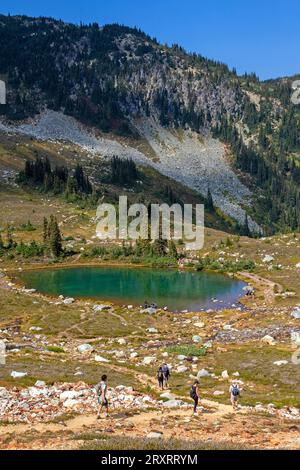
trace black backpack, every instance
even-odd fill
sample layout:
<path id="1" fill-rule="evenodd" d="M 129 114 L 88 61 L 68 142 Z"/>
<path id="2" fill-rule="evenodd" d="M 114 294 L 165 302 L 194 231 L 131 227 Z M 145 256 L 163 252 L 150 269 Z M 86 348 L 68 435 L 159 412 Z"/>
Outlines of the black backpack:
<path id="1" fill-rule="evenodd" d="M 238 386 L 232 386 L 232 390 L 231 392 L 234 397 L 235 395 L 235 397 L 240 395 L 240 392 Z"/>

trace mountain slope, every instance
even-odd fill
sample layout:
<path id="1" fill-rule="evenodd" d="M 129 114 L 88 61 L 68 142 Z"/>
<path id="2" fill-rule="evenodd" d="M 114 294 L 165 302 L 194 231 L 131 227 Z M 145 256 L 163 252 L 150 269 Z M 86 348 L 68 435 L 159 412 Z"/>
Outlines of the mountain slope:
<path id="1" fill-rule="evenodd" d="M 47 109 L 73 116 L 87 126 L 95 139 L 99 130 L 102 141 L 106 141 L 104 133 L 109 132 L 106 154 L 113 153 L 118 136 L 127 139 L 126 150 L 118 148 L 121 156 L 129 152 L 132 158 L 140 158 L 134 149 L 143 149 L 141 158 L 149 164 L 154 165 L 163 173 L 185 183 L 205 195 L 210 187 L 216 205 L 242 223 L 247 210 L 252 231 L 258 231 L 260 226 L 267 232 L 279 230 L 294 229 L 300 225 L 299 164 L 299 120 L 296 107 L 292 108 L 288 105 L 289 81 L 259 82 L 255 76 L 239 77 L 224 65 L 186 52 L 178 46 L 170 48 L 162 46 L 139 30 L 115 25 L 100 27 L 96 24 L 77 26 L 46 18 L 10 17 L 0 16 L 0 42 L 5 45 L 0 61 L 0 77 L 8 83 L 8 105 L 3 109 L 4 119 L 3 129 L 11 129 L 9 121 L 25 119 Z M 46 111 L 36 126 L 44 125 L 43 137 L 50 136 Z M 74 142 L 74 136 L 60 135 L 55 131 L 56 138 L 69 139 Z M 56 113 L 58 128 L 61 115 Z M 30 128 L 16 129 L 30 133 Z"/>

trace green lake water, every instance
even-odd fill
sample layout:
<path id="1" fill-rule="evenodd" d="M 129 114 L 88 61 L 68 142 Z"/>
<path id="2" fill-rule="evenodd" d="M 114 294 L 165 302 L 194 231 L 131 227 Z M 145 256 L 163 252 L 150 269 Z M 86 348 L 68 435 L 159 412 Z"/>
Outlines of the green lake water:
<path id="1" fill-rule="evenodd" d="M 42 293 L 53 295 L 63 295 L 68 297 L 83 298 L 87 297 L 105 301 L 112 301 L 119 304 L 141 305 L 146 301 L 150 303 L 154 302 L 159 307 L 167 306 L 170 310 L 177 311 L 185 310 L 194 311 L 211 308 L 217 309 L 227 307 L 237 303 L 239 298 L 243 293 L 244 283 L 219 274 L 200 272 L 181 271 L 170 269 L 113 267 L 77 267 L 62 269 L 49 269 L 24 272 L 18 276 L 27 288 L 33 288 Z"/>

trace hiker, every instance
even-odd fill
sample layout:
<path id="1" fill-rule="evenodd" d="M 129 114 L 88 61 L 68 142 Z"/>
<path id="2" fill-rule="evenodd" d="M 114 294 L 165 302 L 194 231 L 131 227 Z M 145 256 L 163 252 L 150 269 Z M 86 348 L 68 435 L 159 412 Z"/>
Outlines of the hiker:
<path id="1" fill-rule="evenodd" d="M 194 415 L 197 415 L 198 413 L 197 409 L 198 405 L 199 397 L 198 393 L 198 389 L 199 381 L 197 380 L 195 380 L 191 388 L 190 392 L 190 396 L 194 401 L 194 411 L 193 409 Z"/>
<path id="2" fill-rule="evenodd" d="M 158 385 L 161 390 L 165 389 L 164 388 L 164 374 L 163 369 L 161 366 L 158 370 L 157 375 Z"/>
<path id="3" fill-rule="evenodd" d="M 98 409 L 97 419 L 100 419 L 103 406 L 106 410 L 106 417 L 108 417 L 108 409 L 107 388 L 107 382 L 106 384 L 107 379 L 107 375 L 103 374 L 105 375 L 102 375 L 101 380 L 97 386 L 95 387 L 98 399 L 99 408 Z"/>
<path id="4" fill-rule="evenodd" d="M 230 386 L 229 390 L 231 403 L 232 403 L 233 409 L 237 409 L 238 407 L 238 402 L 240 394 L 240 390 L 237 382 L 234 381 Z"/>
<path id="5" fill-rule="evenodd" d="M 166 386 L 167 388 L 168 384 L 168 383 L 170 375 L 170 370 L 168 365 L 166 364 L 168 363 L 164 363 L 162 367 L 163 375 L 164 379 L 164 383 Z"/>

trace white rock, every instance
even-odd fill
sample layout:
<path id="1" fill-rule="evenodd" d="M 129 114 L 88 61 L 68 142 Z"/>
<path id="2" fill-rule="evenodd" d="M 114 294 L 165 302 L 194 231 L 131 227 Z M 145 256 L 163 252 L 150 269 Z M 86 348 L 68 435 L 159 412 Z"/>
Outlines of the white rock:
<path id="1" fill-rule="evenodd" d="M 296 331 L 292 331 L 294 332 L 291 332 L 291 340 L 294 344 L 299 345 L 300 343 L 300 332 Z"/>
<path id="2" fill-rule="evenodd" d="M 299 269 L 300 269 L 300 262 L 296 264 L 296 268 Z"/>
<path id="3" fill-rule="evenodd" d="M 224 391 L 219 391 L 217 390 L 213 392 L 214 397 L 215 396 L 219 396 L 224 394 Z"/>
<path id="4" fill-rule="evenodd" d="M 159 397 L 164 398 L 168 400 L 172 400 L 176 398 L 177 397 L 173 394 L 169 392 L 163 392 L 163 393 L 159 395 L 161 396 Z"/>
<path id="5" fill-rule="evenodd" d="M 45 387 L 46 385 L 47 384 L 43 381 L 39 380 L 37 380 L 35 384 L 35 387 Z"/>
<path id="6" fill-rule="evenodd" d="M 171 399 L 173 400 L 168 400 L 168 401 L 163 403 L 163 405 L 164 407 L 173 408 L 179 407 L 185 404 L 182 400 L 176 399 Z"/>
<path id="7" fill-rule="evenodd" d="M 151 327 L 147 329 L 147 332 L 152 333 L 158 333 L 158 330 L 156 328 L 152 327 Z"/>
<path id="8" fill-rule="evenodd" d="M 43 328 L 36 326 L 38 327 L 34 326 L 30 328 L 30 331 L 41 331 L 42 329 Z"/>
<path id="9" fill-rule="evenodd" d="M 222 378 L 226 379 L 229 378 L 228 371 L 227 370 L 223 370 L 221 374 Z"/>
<path id="10" fill-rule="evenodd" d="M 274 257 L 270 255 L 265 255 L 262 261 L 265 263 L 269 263 L 273 261 L 274 259 Z"/>
<path id="11" fill-rule="evenodd" d="M 298 307 L 294 308 L 296 309 L 290 314 L 296 319 L 299 319 L 300 317 L 300 308 Z"/>
<path id="12" fill-rule="evenodd" d="M 71 298 L 65 298 L 63 301 L 63 302 L 65 305 L 69 305 L 75 302 L 75 299 L 70 297 Z"/>
<path id="13" fill-rule="evenodd" d="M 281 361 L 277 361 L 273 362 L 273 364 L 279 366 L 288 364 L 288 361 L 284 360 L 279 360 Z"/>
<path id="14" fill-rule="evenodd" d="M 189 369 L 185 366 L 180 366 L 177 368 L 177 372 L 179 373 L 183 373 L 187 371 Z"/>
<path id="15" fill-rule="evenodd" d="M 81 392 L 72 390 L 70 391 L 65 391 L 60 394 L 60 401 L 64 401 L 69 399 L 74 400 L 72 399 L 77 399 L 81 394 Z"/>
<path id="16" fill-rule="evenodd" d="M 32 397 L 43 396 L 47 396 L 48 392 L 47 388 L 29 387 L 28 390 L 30 396 Z"/>
<path id="17" fill-rule="evenodd" d="M 156 358 L 155 356 L 146 356 L 145 358 L 144 356 L 143 362 L 145 365 L 149 365 L 154 362 L 155 362 Z"/>
<path id="18" fill-rule="evenodd" d="M 75 408 L 79 405 L 79 401 L 75 399 L 68 399 L 63 402 L 63 406 L 67 408 Z"/>
<path id="19" fill-rule="evenodd" d="M 275 339 L 271 336 L 269 335 L 265 335 L 262 339 L 261 337 L 261 342 L 271 345 L 275 345 L 276 343 Z"/>
<path id="20" fill-rule="evenodd" d="M 177 358 L 178 360 L 182 361 L 186 359 L 188 357 L 184 355 L 178 355 Z"/>
<path id="21" fill-rule="evenodd" d="M 197 375 L 197 379 L 199 379 L 203 377 L 207 377 L 211 375 L 210 374 L 207 370 L 203 369 L 199 370 L 199 371 Z"/>
<path id="22" fill-rule="evenodd" d="M 16 378 L 22 378 L 28 375 L 27 372 L 22 372 L 12 371 L 11 373 L 11 377 Z"/>
<path id="23" fill-rule="evenodd" d="M 155 314 L 157 311 L 158 310 L 152 307 L 150 307 L 142 310 L 141 309 L 141 313 L 147 313 L 151 315 Z"/>
<path id="24" fill-rule="evenodd" d="M 202 338 L 198 335 L 194 335 L 192 338 L 192 341 L 196 343 L 200 343 L 202 342 Z"/>
<path id="25" fill-rule="evenodd" d="M 202 328 L 206 325 L 205 324 L 204 322 L 197 322 L 193 324 L 195 325 L 193 326 L 199 327 L 197 328 Z"/>
<path id="26" fill-rule="evenodd" d="M 152 431 L 148 433 L 147 436 L 148 439 L 161 439 L 163 437 L 163 433 L 162 432 L 158 432 Z"/>
<path id="27" fill-rule="evenodd" d="M 84 352 L 93 350 L 93 348 L 90 344 L 86 343 L 86 344 L 79 345 L 77 348 L 77 349 L 80 353 L 84 353 Z"/>
<path id="28" fill-rule="evenodd" d="M 126 344 L 126 340 L 123 338 L 121 338 L 116 341 L 121 345 L 125 345 Z"/>
<path id="29" fill-rule="evenodd" d="M 137 352 L 133 352 L 130 354 L 130 358 L 134 358 L 138 357 L 138 353 Z"/>
<path id="30" fill-rule="evenodd" d="M 95 361 L 98 362 L 107 363 L 111 362 L 109 360 L 99 355 L 96 355 L 95 357 Z"/>
<path id="31" fill-rule="evenodd" d="M 111 306 L 102 304 L 98 305 L 99 304 L 95 304 L 93 307 L 93 311 L 96 312 L 100 312 L 102 311 L 111 309 Z"/>

